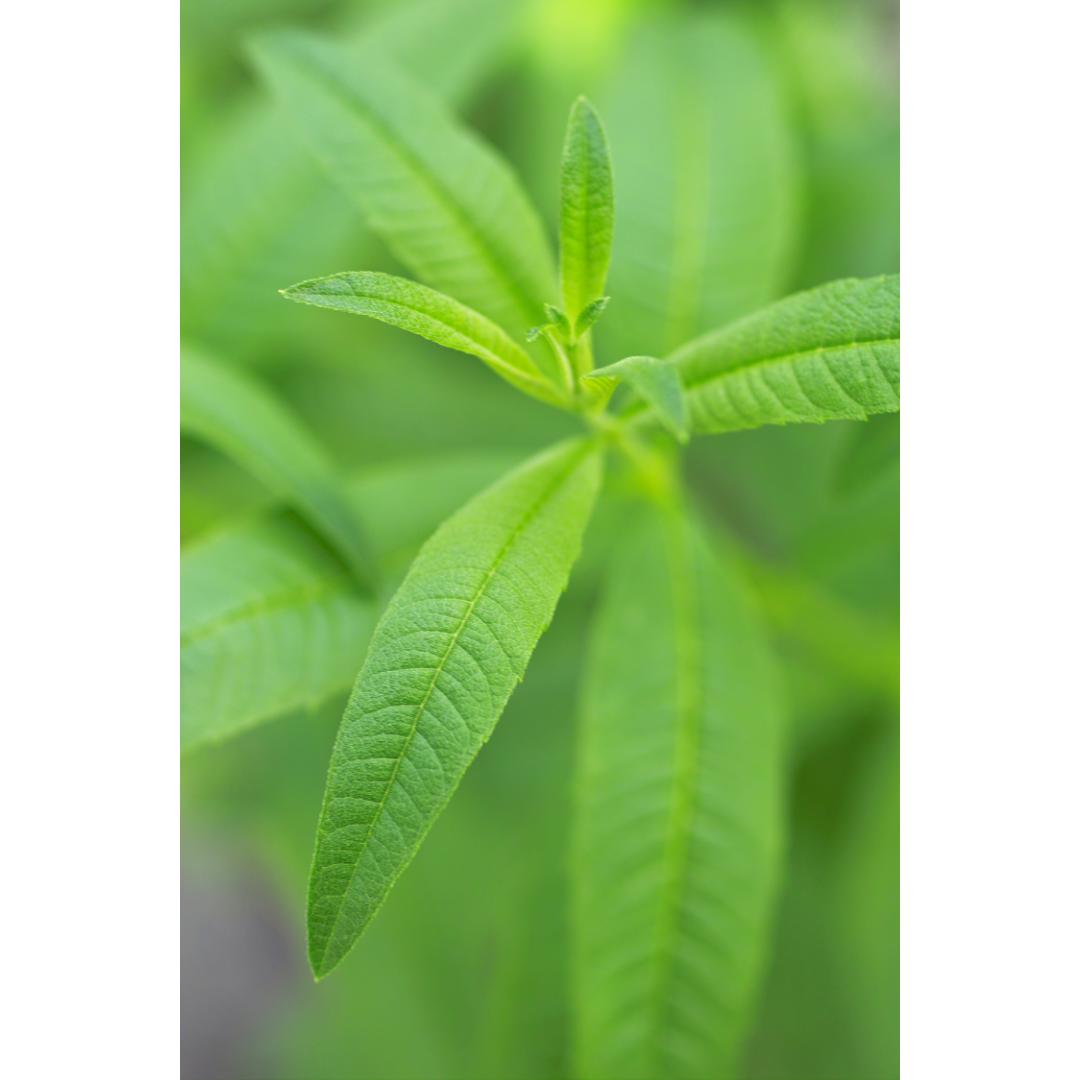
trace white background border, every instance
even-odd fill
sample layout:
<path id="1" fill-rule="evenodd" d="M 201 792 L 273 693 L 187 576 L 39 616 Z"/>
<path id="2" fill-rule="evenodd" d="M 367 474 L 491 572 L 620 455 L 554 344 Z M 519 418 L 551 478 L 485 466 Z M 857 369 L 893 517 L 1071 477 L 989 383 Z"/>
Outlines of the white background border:
<path id="1" fill-rule="evenodd" d="M 1078 705 L 1078 464 L 1080 261 L 1076 5 L 907 0 L 902 9 L 904 358 L 903 1075 L 912 1080 L 1078 1076 L 1080 709 Z M 178 14 L 169 4 L 64 2 L 7 9 L 0 80 L 5 106 L 1 440 L 4 486 L 0 800 L 4 850 L 5 1036 L 0 1042 L 0 1070 L 9 1077 L 174 1077 L 178 1070 L 178 883 L 175 626 L 178 111 Z"/>

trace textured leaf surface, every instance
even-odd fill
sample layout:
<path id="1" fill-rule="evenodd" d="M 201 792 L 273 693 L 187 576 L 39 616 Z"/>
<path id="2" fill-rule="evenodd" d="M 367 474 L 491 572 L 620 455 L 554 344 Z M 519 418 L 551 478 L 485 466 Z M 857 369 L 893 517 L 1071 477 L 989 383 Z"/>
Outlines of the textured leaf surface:
<path id="1" fill-rule="evenodd" d="M 342 960 L 373 916 L 495 724 L 542 631 L 547 627 L 577 552 L 600 483 L 601 453 L 594 444 L 576 439 L 537 456 L 477 497 L 444 524 L 425 546 L 379 624 L 344 717 L 331 762 L 309 893 L 309 954 L 316 977 L 322 977 Z"/>
<path id="2" fill-rule="evenodd" d="M 679 369 L 694 432 L 721 432 L 766 424 L 846 418 L 865 419 L 868 414 L 899 410 L 900 294 L 899 275 L 867 279 L 846 279 L 793 295 L 731 325 L 712 332 L 678 350 L 669 359 Z"/>
<path id="3" fill-rule="evenodd" d="M 685 406 L 677 369 L 671 363 L 658 358 L 646 356 L 632 356 L 594 371 L 591 377 L 618 378 L 627 382 L 655 411 L 660 419 L 680 440 L 685 442 L 688 437 Z"/>
<path id="4" fill-rule="evenodd" d="M 780 849 L 781 716 L 776 697 L 777 677 L 759 622 L 745 604 L 739 582 L 680 514 L 649 508 L 614 560 L 594 630 L 585 684 L 579 754 L 573 872 L 575 1033 L 578 1074 L 587 1080 L 655 1080 L 659 1078 L 712 1078 L 730 1076 L 759 976 Z"/>
<path id="5" fill-rule="evenodd" d="M 186 194 L 181 216 L 181 271 L 183 326 L 187 335 L 222 349 L 232 358 L 248 358 L 293 325 L 288 317 L 296 314 L 280 303 L 278 291 L 283 284 L 328 273 L 349 265 L 369 265 L 361 260 L 373 239 L 363 225 L 359 208 L 329 177 L 269 99 L 257 99 L 226 120 L 212 144 L 201 148 L 186 178 Z M 389 56 L 447 101 L 459 102 L 470 95 L 506 42 L 517 5 L 501 0 L 428 0 L 392 8 L 383 19 L 347 35 L 343 46 L 359 41 Z"/>
<path id="6" fill-rule="evenodd" d="M 339 553 L 360 585 L 369 591 L 374 587 L 375 572 L 369 545 L 326 454 L 302 424 L 271 391 L 245 372 L 223 366 L 187 349 L 181 359 L 181 429 L 208 442 L 241 464 L 305 517 Z"/>
<path id="7" fill-rule="evenodd" d="M 562 404 L 564 399 L 542 375 L 528 355 L 499 327 L 483 316 L 442 293 L 402 278 L 379 272 L 345 272 L 328 277 L 300 283 L 282 291 L 287 298 L 303 303 L 366 315 L 427 338 L 447 347 L 475 355 L 511 384 L 548 403 Z"/>
<path id="8" fill-rule="evenodd" d="M 611 161 L 605 132 L 598 116 L 590 103 L 583 97 L 576 101 L 571 111 L 562 162 L 560 225 L 560 277 L 564 309 L 571 324 L 575 323 L 583 309 L 603 293 L 611 252 L 614 217 L 614 200 Z"/>
<path id="9" fill-rule="evenodd" d="M 300 707 L 311 706 L 349 687 L 359 669 L 376 614 L 374 607 L 357 593 L 354 583 L 311 532 L 283 513 L 274 512 L 224 528 L 185 550 L 181 562 L 181 724 L 183 748 L 232 735 L 254 724 Z M 370 524 L 372 542 L 382 568 L 391 574 L 449 513 L 504 471 L 509 461 L 502 455 L 460 457 L 382 469 L 349 484 L 349 500 Z"/>
<path id="10" fill-rule="evenodd" d="M 609 355 L 649 354 L 663 356 L 700 333 L 738 318 L 783 294 L 796 248 L 801 171 L 777 82 L 752 35 L 736 17 L 719 14 L 645 23 L 633 38 L 607 95 L 600 99 L 618 179 L 618 217 L 608 289 L 612 296 L 611 309 L 597 329 L 598 339 Z"/>
<path id="11" fill-rule="evenodd" d="M 494 320 L 517 337 L 542 320 L 543 304 L 555 295 L 552 258 L 540 221 L 512 172 L 496 154 L 460 124 L 434 95 L 376 51 L 357 48 L 348 52 L 307 34 L 281 32 L 258 39 L 254 51 L 260 68 L 311 147 L 337 181 L 360 202 L 371 225 L 421 279 Z"/>

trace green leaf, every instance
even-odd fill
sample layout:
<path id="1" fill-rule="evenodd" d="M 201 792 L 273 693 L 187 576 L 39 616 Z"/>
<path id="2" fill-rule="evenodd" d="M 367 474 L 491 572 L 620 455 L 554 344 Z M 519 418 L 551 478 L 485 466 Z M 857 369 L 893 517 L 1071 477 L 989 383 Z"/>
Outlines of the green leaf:
<path id="1" fill-rule="evenodd" d="M 210 145 L 199 146 L 185 178 L 185 196 L 181 216 L 181 275 L 184 334 L 223 350 L 231 358 L 251 359 L 281 342 L 282 334 L 304 332 L 294 319 L 300 313 L 281 304 L 277 293 L 282 284 L 328 273 L 348 265 L 368 265 L 381 254 L 354 201 L 335 185 L 267 96 L 260 96 L 227 117 Z M 517 6 L 504 0 L 426 0 L 394 8 L 374 25 L 366 25 L 342 39 L 345 49 L 358 40 L 391 57 L 449 102 L 467 100 L 506 44 Z"/>
<path id="2" fill-rule="evenodd" d="M 564 308 L 571 323 L 575 323 L 585 307 L 603 293 L 611 252 L 614 218 L 614 200 L 611 161 L 606 135 L 596 110 L 584 97 L 578 97 L 571 110 L 562 160 L 560 224 L 560 278 Z"/>
<path id="3" fill-rule="evenodd" d="M 781 847 L 781 713 L 776 694 L 778 678 L 759 620 L 747 605 L 739 579 L 681 513 L 648 507 L 615 555 L 593 632 L 584 690 L 577 776 L 572 867 L 576 1072 L 585 1080 L 637 1077 L 700 1078 L 731 1076 L 760 975 Z"/>
<path id="4" fill-rule="evenodd" d="M 259 722 L 299 707 L 313 707 L 350 684 L 358 669 L 377 614 L 324 547 L 295 519 L 275 517 L 227 529 L 186 551 L 181 566 L 181 745 L 184 750 L 201 742 L 229 737 Z"/>
<path id="5" fill-rule="evenodd" d="M 631 356 L 603 368 L 594 370 L 587 378 L 607 377 L 625 380 L 655 411 L 658 417 L 680 442 L 687 442 L 688 435 L 683 394 L 676 368 L 664 360 L 647 356 Z"/>
<path id="6" fill-rule="evenodd" d="M 642 353 L 663 356 L 696 335 L 746 314 L 781 295 L 793 265 L 799 229 L 801 168 L 778 80 L 752 33 L 735 14 L 704 13 L 697 17 L 645 20 L 631 39 L 609 91 L 599 100 L 619 175 L 618 220 L 608 287 L 613 306 L 598 332 L 599 344 L 614 356 Z"/>
<path id="7" fill-rule="evenodd" d="M 361 587 L 369 592 L 374 588 L 375 574 L 368 543 L 341 489 L 332 464 L 321 447 L 279 399 L 247 373 L 218 364 L 187 349 L 181 357 L 181 429 L 217 448 L 247 469 L 305 517 L 339 553 Z"/>
<path id="8" fill-rule="evenodd" d="M 694 432 L 723 432 L 767 424 L 847 418 L 864 420 L 868 414 L 899 410 L 900 286 L 899 275 L 837 281 L 787 298 L 737 322 L 692 341 L 668 358 L 680 373 Z"/>
<path id="9" fill-rule="evenodd" d="M 596 322 L 605 309 L 611 298 L 606 296 L 592 301 L 583 308 L 574 325 L 574 333 L 576 337 L 582 337 Z"/>
<path id="10" fill-rule="evenodd" d="M 300 283 L 282 291 L 287 298 L 303 303 L 366 315 L 417 334 L 447 347 L 475 355 L 514 386 L 548 403 L 565 406 L 566 400 L 542 375 L 528 355 L 496 324 L 450 297 L 412 281 L 379 272 L 347 272 Z"/>
<path id="11" fill-rule="evenodd" d="M 306 140 L 331 174 L 365 208 L 370 226 L 381 234 L 401 260 L 426 282 L 487 316 L 518 337 L 541 320 L 544 302 L 554 295 L 553 262 L 540 220 L 508 166 L 457 121 L 435 96 L 376 51 L 359 48 L 345 51 L 308 34 L 279 32 L 259 37 L 253 49 L 259 67 Z"/>
<path id="12" fill-rule="evenodd" d="M 541 633 L 548 625 L 575 558 L 601 480 L 601 451 L 594 442 L 572 439 L 536 457 L 481 494 L 448 520 L 425 546 L 379 624 L 344 717 L 331 762 L 312 873 L 308 906 L 309 956 L 317 979 L 339 964 L 370 921 L 491 732 Z"/>
<path id="13" fill-rule="evenodd" d="M 314 706 L 353 684 L 376 617 L 376 609 L 356 592 L 355 585 L 318 539 L 295 518 L 276 511 L 225 527 L 185 550 L 181 562 L 181 748 L 231 736 L 253 725 L 298 708 Z M 509 462 L 505 455 L 461 456 L 379 469 L 349 483 L 348 500 L 369 523 L 373 546 L 383 570 L 393 574 L 448 513 L 504 472 Z"/>

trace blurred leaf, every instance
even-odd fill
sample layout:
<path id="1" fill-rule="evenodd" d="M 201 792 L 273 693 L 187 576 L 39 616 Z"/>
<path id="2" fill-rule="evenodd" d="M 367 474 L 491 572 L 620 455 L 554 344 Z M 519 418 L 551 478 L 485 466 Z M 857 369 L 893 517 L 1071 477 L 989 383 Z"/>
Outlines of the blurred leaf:
<path id="1" fill-rule="evenodd" d="M 375 51 L 358 47 L 348 51 L 304 33 L 278 33 L 259 37 L 252 49 L 262 72 L 327 170 L 365 208 L 370 226 L 384 237 L 397 256 L 422 279 L 492 319 L 517 337 L 541 320 L 543 304 L 555 295 L 552 259 L 540 221 L 511 171 L 497 155 L 457 121 L 428 90 Z"/>
<path id="2" fill-rule="evenodd" d="M 832 283 L 787 298 L 737 322 L 686 344 L 668 359 L 679 368 L 694 432 L 723 432 L 765 424 L 845 418 L 865 419 L 868 413 L 899 410 L 899 276 L 861 280 L 851 279 Z"/>
<path id="3" fill-rule="evenodd" d="M 899 1024 L 897 954 L 897 769 L 895 725 L 872 722 L 864 715 L 823 744 L 812 745 L 793 765 L 788 797 L 791 835 L 773 959 L 741 1076 L 746 1080 L 820 1080 L 837 1076 L 896 1080 L 899 1074 L 895 1057 Z"/>
<path id="4" fill-rule="evenodd" d="M 546 629 L 575 558 L 601 479 L 601 453 L 593 442 L 575 439 L 537 456 L 485 491 L 446 522 L 424 548 L 381 621 L 342 722 L 330 768 L 309 893 L 309 952 L 315 976 L 323 977 L 341 961 L 364 930 L 494 726 L 542 631 Z"/>
<path id="5" fill-rule="evenodd" d="M 362 589 L 369 593 L 374 589 L 375 573 L 369 543 L 341 488 L 340 481 L 323 449 L 282 401 L 247 373 L 225 367 L 187 349 L 181 357 L 181 428 L 187 433 L 199 437 L 244 466 L 308 520 L 340 555 Z"/>
<path id="6" fill-rule="evenodd" d="M 835 479 L 836 488 L 841 494 L 850 495 L 856 493 L 874 482 L 884 471 L 897 463 L 900 449 L 900 420 L 898 414 L 883 414 L 872 419 L 865 426 L 858 429 L 838 467 Z"/>
<path id="7" fill-rule="evenodd" d="M 276 292 L 286 283 L 339 268 L 346 257 L 356 257 L 373 245 L 364 242 L 361 218 L 355 207 L 323 174 L 307 150 L 266 103 L 258 102 L 244 107 L 227 123 L 214 149 L 195 167 L 181 217 L 182 251 L 181 274 L 184 333 L 243 360 L 274 343 L 292 313 Z"/>
<path id="8" fill-rule="evenodd" d="M 499 327 L 483 316 L 448 296 L 406 279 L 378 272 L 347 272 L 300 283 L 282 291 L 288 299 L 316 306 L 363 314 L 414 333 L 447 347 L 477 356 L 498 374 L 519 389 L 550 404 L 565 405 L 565 400 L 543 376 L 528 355 Z"/>
<path id="9" fill-rule="evenodd" d="M 622 60 L 609 95 L 602 102 L 618 184 L 618 218 L 610 277 L 611 309 L 602 327 L 601 343 L 615 355 L 642 354 L 664 355 L 694 336 L 754 310 L 779 295 L 790 274 L 796 239 L 800 172 L 779 89 L 752 36 L 736 17 L 712 14 L 675 21 L 646 21 L 638 30 Z"/>
<path id="10" fill-rule="evenodd" d="M 570 323 L 576 325 L 584 309 L 602 295 L 610 259 L 614 219 L 614 202 L 611 162 L 606 135 L 599 117 L 590 103 L 583 97 L 579 97 L 571 110 L 562 162 L 560 226 L 560 278 L 564 309 Z"/>
<path id="11" fill-rule="evenodd" d="M 182 745 L 186 748 L 204 740 L 221 738 L 293 709 L 312 706 L 349 686 L 355 677 L 377 612 L 361 598 L 330 552 L 294 520 L 277 512 L 227 527 L 185 550 L 181 563 Z M 384 568 L 393 571 L 447 514 L 505 469 L 506 457 L 473 455 L 380 470 L 350 484 L 350 500 L 371 524 L 372 543 Z"/>
<path id="12" fill-rule="evenodd" d="M 661 422 L 682 442 L 686 442 L 688 437 L 685 406 L 677 369 L 668 361 L 648 356 L 632 356 L 591 372 L 590 378 L 616 378 L 626 381 L 656 413 Z"/>
<path id="13" fill-rule="evenodd" d="M 181 563 L 181 745 L 184 750 L 204 740 L 228 737 L 255 723 L 299 707 L 312 706 L 347 685 L 356 674 L 376 613 L 314 538 L 289 520 L 269 519 L 226 530 L 187 550 Z"/>
<path id="14" fill-rule="evenodd" d="M 183 315 L 184 333 L 226 351 L 232 359 L 251 359 L 279 345 L 284 328 L 301 334 L 306 322 L 296 319 L 298 312 L 281 303 L 278 290 L 287 283 L 327 274 L 349 265 L 370 265 L 385 258 L 351 199 L 333 183 L 271 102 L 260 97 L 232 111 L 211 145 L 204 148 L 192 168 L 181 216 Z M 425 0 L 396 5 L 377 21 L 353 30 L 343 39 L 345 49 L 358 42 L 393 58 L 447 101 L 460 102 L 470 94 L 507 41 L 519 4 L 502 0 Z M 215 2 L 196 6 L 214 13 L 223 6 Z"/>
<path id="15" fill-rule="evenodd" d="M 650 1077 L 692 1078 L 729 1076 L 746 1026 L 763 959 L 780 847 L 781 711 L 775 696 L 776 673 L 762 629 L 746 602 L 733 565 L 723 563 L 681 514 L 648 509 L 615 558 L 593 634 L 584 692 L 577 788 L 578 813 L 573 867 L 578 1071 L 583 1078 Z"/>
<path id="16" fill-rule="evenodd" d="M 899 700 L 899 628 L 883 620 L 870 618 L 829 595 L 813 583 L 795 574 L 757 563 L 750 568 L 750 574 L 769 620 L 775 630 L 792 636 L 809 648 L 813 653 L 854 682 Z"/>

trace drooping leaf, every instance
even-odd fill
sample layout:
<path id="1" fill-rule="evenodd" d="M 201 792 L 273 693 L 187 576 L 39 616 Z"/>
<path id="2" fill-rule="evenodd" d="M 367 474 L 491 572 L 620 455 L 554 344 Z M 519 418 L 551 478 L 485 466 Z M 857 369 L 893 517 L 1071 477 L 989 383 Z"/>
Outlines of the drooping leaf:
<path id="1" fill-rule="evenodd" d="M 280 303 L 277 291 L 283 284 L 328 273 L 349 265 L 368 265 L 380 255 L 354 201 L 334 184 L 270 99 L 260 96 L 225 119 L 211 144 L 198 147 L 188 176 L 181 216 L 181 251 L 182 318 L 185 334 L 241 360 L 255 358 L 293 328 L 295 312 Z M 392 58 L 446 101 L 457 103 L 469 97 L 507 41 L 517 4 L 503 0 L 425 0 L 391 8 L 383 18 L 348 32 L 341 41 L 346 49 L 358 40 Z"/>
<path id="2" fill-rule="evenodd" d="M 181 357 L 181 429 L 214 446 L 246 468 L 306 518 L 340 554 L 360 586 L 369 593 L 374 588 L 375 574 L 369 544 L 352 508 L 347 502 L 332 464 L 313 436 L 271 391 L 245 372 L 223 366 L 188 349 Z"/>
<path id="3" fill-rule="evenodd" d="M 767 424 L 834 419 L 865 419 L 868 414 L 899 410 L 899 275 L 869 279 L 846 279 L 793 295 L 731 325 L 709 333 L 676 351 L 669 359 L 679 370 L 694 433 L 730 431 Z"/>
<path id="4" fill-rule="evenodd" d="M 377 613 L 373 605 L 358 594 L 355 585 L 315 536 L 292 517 L 277 511 L 225 527 L 186 549 L 181 560 L 181 740 L 184 750 L 206 740 L 220 739 L 294 709 L 314 705 L 348 688 L 356 676 Z M 504 471 L 509 461 L 504 455 L 460 456 L 382 469 L 365 474 L 348 485 L 349 501 L 369 524 L 373 546 L 383 571 L 393 574 L 445 516 Z"/>
<path id="5" fill-rule="evenodd" d="M 634 1077 L 715 1078 L 731 1076 L 760 974 L 780 851 L 781 712 L 776 697 L 777 677 L 761 625 L 746 602 L 737 576 L 680 512 L 649 507 L 626 538 L 612 565 L 593 633 L 583 698 L 576 790 L 577 805 L 572 868 L 574 945 L 575 1053 L 578 1075 L 587 1080 Z"/>
<path id="6" fill-rule="evenodd" d="M 442 345 L 477 356 L 498 374 L 520 389 L 546 402 L 558 405 L 565 404 L 565 399 L 542 375 L 529 356 L 498 326 L 482 315 L 448 296 L 409 280 L 378 272 L 346 272 L 301 283 L 281 291 L 287 298 L 298 302 L 366 315 L 425 337 Z"/>
<path id="7" fill-rule="evenodd" d="M 258 37 L 253 51 L 262 72 L 309 144 L 334 178 L 361 203 L 371 227 L 381 234 L 401 260 L 427 283 L 487 316 L 517 337 L 542 320 L 543 303 L 555 295 L 552 258 L 539 218 L 507 165 L 456 120 L 436 97 L 377 51 L 358 47 L 347 52 L 316 37 L 296 32 L 281 32 Z"/>
<path id="8" fill-rule="evenodd" d="M 620 379 L 629 383 L 654 410 L 661 421 L 682 443 L 688 440 L 685 406 L 677 369 L 670 363 L 657 357 L 642 356 L 632 356 L 591 372 L 590 378 L 603 377 Z"/>
<path id="9" fill-rule="evenodd" d="M 614 218 L 614 200 L 611 161 L 606 135 L 599 117 L 591 104 L 583 97 L 578 97 L 571 110 L 562 160 L 560 224 L 560 276 L 564 310 L 571 324 L 575 324 L 584 308 L 603 294 L 611 252 Z"/>
<path id="10" fill-rule="evenodd" d="M 309 893 L 309 954 L 316 977 L 322 977 L 342 960 L 378 909 L 495 724 L 542 631 L 547 627 L 576 555 L 600 483 L 601 451 L 591 441 L 571 440 L 536 457 L 481 494 L 447 521 L 425 546 L 379 624 L 344 717 L 331 762 Z"/>
<path id="11" fill-rule="evenodd" d="M 700 333 L 747 314 L 783 294 L 796 251 L 801 168 L 778 80 L 750 30 L 734 15 L 718 12 L 683 18 L 645 20 L 631 39 L 607 93 L 599 96 L 618 178 L 618 215 L 609 281 L 612 308 L 596 331 L 600 344 L 614 356 L 642 353 L 663 356 Z"/>

